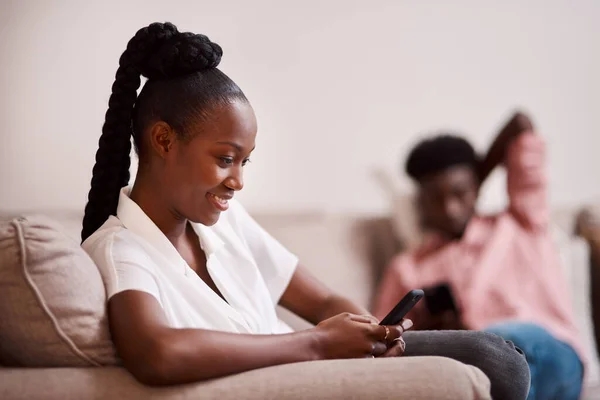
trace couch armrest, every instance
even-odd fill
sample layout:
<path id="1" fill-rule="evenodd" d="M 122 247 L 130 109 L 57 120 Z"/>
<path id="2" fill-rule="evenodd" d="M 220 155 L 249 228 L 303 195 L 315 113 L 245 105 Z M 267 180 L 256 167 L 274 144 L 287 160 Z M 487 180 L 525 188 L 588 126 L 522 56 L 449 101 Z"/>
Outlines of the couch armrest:
<path id="1" fill-rule="evenodd" d="M 13 400 L 28 399 L 60 399 L 69 400 L 113 398 L 127 400 L 149 398 L 163 400 L 206 399 L 232 400 L 241 398 L 253 400 L 282 399 L 376 399 L 381 400 L 402 398 L 415 399 L 490 399 L 490 381 L 480 370 L 447 358 L 433 357 L 409 357 L 390 359 L 336 360 L 292 364 L 261 369 L 206 382 L 162 388 L 147 387 L 140 384 L 124 369 L 116 367 L 88 368 L 24 369 L 0 368 L 0 398 Z"/>

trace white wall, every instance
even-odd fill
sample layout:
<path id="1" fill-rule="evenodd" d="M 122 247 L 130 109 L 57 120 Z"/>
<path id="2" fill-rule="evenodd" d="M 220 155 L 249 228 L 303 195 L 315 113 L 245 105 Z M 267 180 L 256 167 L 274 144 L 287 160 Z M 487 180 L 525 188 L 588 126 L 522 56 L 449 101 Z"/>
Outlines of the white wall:
<path id="1" fill-rule="evenodd" d="M 205 33 L 225 48 L 222 68 L 244 89 L 256 109 L 259 120 L 258 148 L 248 169 L 243 199 L 251 210 L 323 209 L 338 211 L 383 212 L 387 200 L 369 170 L 378 166 L 398 172 L 400 160 L 421 132 L 445 127 L 466 132 L 481 150 L 488 145 L 496 128 L 514 106 L 522 106 L 533 114 L 550 147 L 551 199 L 554 204 L 574 204 L 599 197 L 598 172 L 600 89 L 600 2 L 592 0 L 471 1 L 467 0 L 391 1 L 269 1 L 265 0 L 243 1 L 12 1 L 0 0 L 0 84 L 3 92 L 0 98 L 0 209 L 82 208 L 85 204 L 97 143 L 118 59 L 135 30 L 151 22 L 169 20 L 185 30 Z M 486 193 L 485 204 L 493 208 L 503 200 L 501 176 L 497 175 Z"/>

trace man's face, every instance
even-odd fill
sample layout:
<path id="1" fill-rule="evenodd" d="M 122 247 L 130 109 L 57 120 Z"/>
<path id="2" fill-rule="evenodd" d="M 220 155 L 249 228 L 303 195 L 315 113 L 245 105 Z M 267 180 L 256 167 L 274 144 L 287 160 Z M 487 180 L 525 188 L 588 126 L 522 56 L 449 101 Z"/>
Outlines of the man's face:
<path id="1" fill-rule="evenodd" d="M 418 204 L 422 220 L 426 227 L 453 239 L 462 237 L 469 221 L 474 214 L 478 193 L 478 181 L 474 169 L 467 165 L 457 165 L 426 177 L 420 181 L 419 200 Z"/>

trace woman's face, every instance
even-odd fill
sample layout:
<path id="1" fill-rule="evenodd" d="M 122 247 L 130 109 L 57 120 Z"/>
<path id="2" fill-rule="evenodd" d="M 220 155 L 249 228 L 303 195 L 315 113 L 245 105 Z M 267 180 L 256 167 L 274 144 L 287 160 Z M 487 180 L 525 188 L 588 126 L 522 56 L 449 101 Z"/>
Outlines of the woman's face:
<path id="1" fill-rule="evenodd" d="M 173 215 L 209 226 L 217 222 L 221 212 L 228 209 L 228 201 L 233 197 L 235 192 L 243 189 L 243 168 L 255 146 L 255 140 L 257 132 L 257 124 L 253 108 L 246 102 L 237 101 L 225 106 L 213 110 L 208 119 L 193 126 L 190 132 L 192 139 L 188 141 L 174 140 L 168 151 L 163 153 L 164 167 L 162 169 L 159 190 L 165 197 Z"/>

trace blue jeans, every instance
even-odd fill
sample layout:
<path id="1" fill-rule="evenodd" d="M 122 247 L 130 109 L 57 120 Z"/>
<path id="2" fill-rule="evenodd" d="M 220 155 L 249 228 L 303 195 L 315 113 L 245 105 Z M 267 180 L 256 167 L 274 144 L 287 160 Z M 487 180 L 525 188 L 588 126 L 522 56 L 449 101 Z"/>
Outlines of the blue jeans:
<path id="1" fill-rule="evenodd" d="M 511 341 L 524 352 L 530 369 L 531 383 L 528 399 L 533 400 L 578 400 L 582 389 L 583 366 L 576 352 L 568 345 L 558 340 L 543 328 L 534 324 L 517 322 L 504 322 L 488 327 L 486 331 L 496 334 L 507 340 Z"/>

